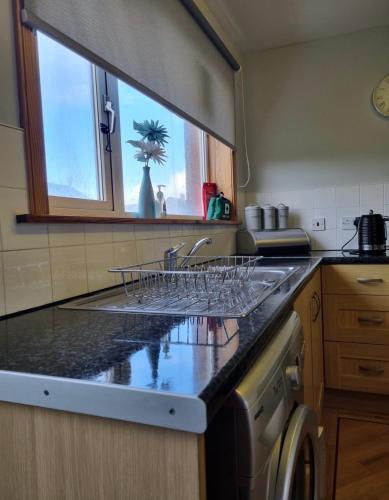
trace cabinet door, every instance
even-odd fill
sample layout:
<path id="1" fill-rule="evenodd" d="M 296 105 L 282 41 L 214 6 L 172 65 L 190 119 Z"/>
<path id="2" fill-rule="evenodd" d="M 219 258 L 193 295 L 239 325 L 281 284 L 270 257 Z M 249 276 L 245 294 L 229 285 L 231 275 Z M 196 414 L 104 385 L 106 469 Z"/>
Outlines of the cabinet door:
<path id="1" fill-rule="evenodd" d="M 316 412 L 319 422 L 321 417 L 322 405 L 324 386 L 323 359 L 322 318 L 321 283 L 321 277 L 319 269 L 297 298 L 294 304 L 294 309 L 299 315 L 303 326 L 305 345 L 304 374 L 304 404 L 312 408 Z"/>

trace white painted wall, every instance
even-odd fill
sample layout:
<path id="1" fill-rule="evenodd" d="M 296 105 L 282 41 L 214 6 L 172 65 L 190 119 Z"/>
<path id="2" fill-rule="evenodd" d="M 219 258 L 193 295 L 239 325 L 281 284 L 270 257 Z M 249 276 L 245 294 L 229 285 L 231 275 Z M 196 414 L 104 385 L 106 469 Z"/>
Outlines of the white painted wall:
<path id="1" fill-rule="evenodd" d="M 370 98 L 372 89 L 379 79 L 389 72 L 389 26 L 312 42 L 254 53 L 246 56 L 244 62 L 247 102 L 247 120 L 249 152 L 254 172 L 248 192 L 283 191 L 339 185 L 348 185 L 389 181 L 389 120 L 382 119 L 371 109 Z"/>
<path id="2" fill-rule="evenodd" d="M 373 87 L 389 70 L 389 27 L 366 30 L 351 34 L 246 55 L 244 62 L 246 88 L 248 143 L 253 175 L 246 192 L 246 202 L 271 203 L 287 203 L 291 209 L 291 225 L 302 227 L 310 233 L 314 249 L 337 249 L 353 234 L 341 228 L 341 215 L 357 216 L 370 210 L 389 213 L 389 120 L 382 119 L 371 107 L 371 94 Z M 312 232 L 312 217 L 326 217 L 326 231 Z"/>

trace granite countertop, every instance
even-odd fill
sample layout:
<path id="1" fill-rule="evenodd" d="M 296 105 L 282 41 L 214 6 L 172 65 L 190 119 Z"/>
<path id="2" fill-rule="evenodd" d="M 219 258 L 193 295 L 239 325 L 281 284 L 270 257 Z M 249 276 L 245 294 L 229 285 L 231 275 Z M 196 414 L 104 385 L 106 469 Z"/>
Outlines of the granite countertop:
<path id="1" fill-rule="evenodd" d="M 338 250 L 311 251 L 311 256 L 321 258 L 323 264 L 384 264 L 389 263 L 389 249 L 387 249 L 385 253 L 375 255 L 350 253 L 349 249 L 344 251 Z M 355 249 L 350 252 L 356 252 Z"/>
<path id="2" fill-rule="evenodd" d="M 56 305 L 0 320 L 0 400 L 29 404 L 147 423 L 197 432 L 202 432 L 225 397 L 237 383 L 276 331 L 277 324 L 284 319 L 297 292 L 320 263 L 320 258 L 297 257 L 293 258 L 264 258 L 260 265 L 295 265 L 300 268 L 261 305 L 245 318 L 224 320 L 206 318 L 155 316 L 60 309 Z M 165 413 L 160 419 L 155 416 L 163 406 Z M 148 408 L 147 415 L 140 415 L 142 408 Z"/>

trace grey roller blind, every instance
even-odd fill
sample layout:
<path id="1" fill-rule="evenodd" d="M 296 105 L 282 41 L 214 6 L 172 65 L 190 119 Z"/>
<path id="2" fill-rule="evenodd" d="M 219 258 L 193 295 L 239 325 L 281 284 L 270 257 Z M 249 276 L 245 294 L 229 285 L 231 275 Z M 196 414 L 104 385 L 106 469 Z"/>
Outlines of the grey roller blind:
<path id="1" fill-rule="evenodd" d="M 24 0 L 23 22 L 50 34 L 63 43 L 119 77 L 142 88 L 185 117 L 196 123 L 231 145 L 235 144 L 234 101 L 234 75 L 232 70 L 178 0 Z"/>

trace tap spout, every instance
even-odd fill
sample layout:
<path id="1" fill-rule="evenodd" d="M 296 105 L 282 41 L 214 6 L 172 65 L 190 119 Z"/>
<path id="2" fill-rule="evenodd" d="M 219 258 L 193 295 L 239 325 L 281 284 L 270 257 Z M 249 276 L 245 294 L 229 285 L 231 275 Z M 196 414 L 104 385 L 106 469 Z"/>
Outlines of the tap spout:
<path id="1" fill-rule="evenodd" d="M 181 268 L 183 268 L 187 266 L 187 265 L 190 261 L 190 257 L 194 256 L 202 246 L 206 244 L 208 245 L 212 243 L 212 239 L 208 237 L 204 237 L 196 242 L 191 249 L 187 255 L 182 260 L 179 266 Z"/>

